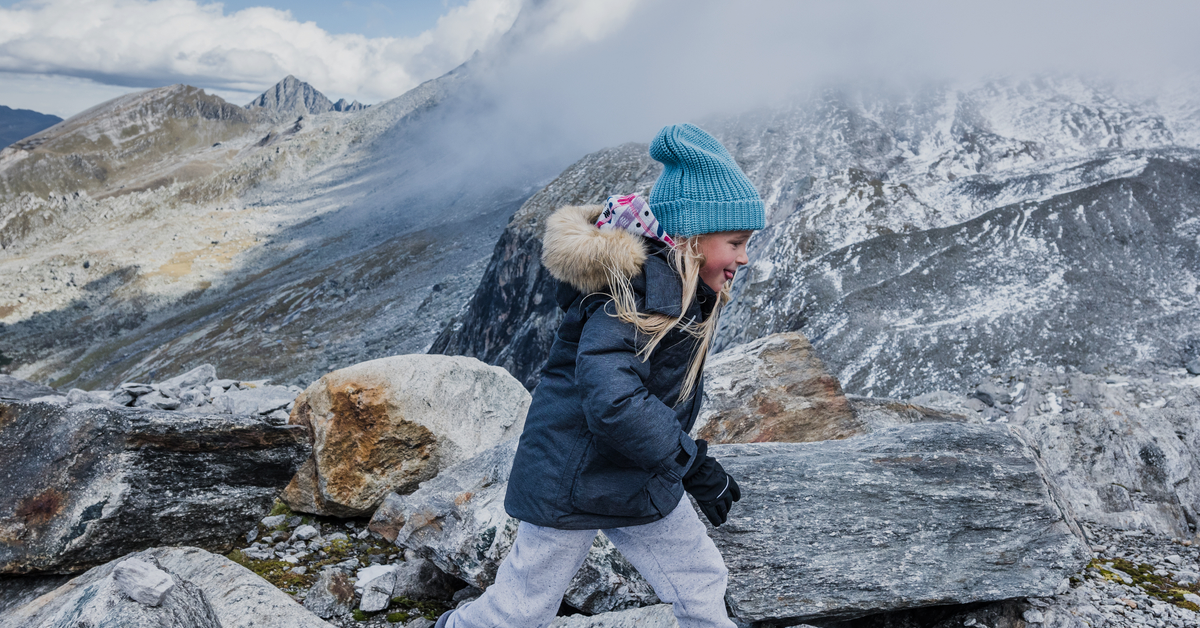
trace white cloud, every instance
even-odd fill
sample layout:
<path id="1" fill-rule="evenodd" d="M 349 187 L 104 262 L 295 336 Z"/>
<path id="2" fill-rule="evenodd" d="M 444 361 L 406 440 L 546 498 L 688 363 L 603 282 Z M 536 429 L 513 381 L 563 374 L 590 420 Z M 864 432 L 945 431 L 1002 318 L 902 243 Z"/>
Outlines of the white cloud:
<path id="1" fill-rule="evenodd" d="M 329 34 L 313 22 L 298 22 L 287 12 L 261 6 L 225 15 L 220 4 L 201 4 L 191 0 L 36 0 L 0 9 L 0 72 L 86 78 L 102 84 L 135 87 L 155 87 L 180 81 L 226 93 L 259 92 L 291 73 L 333 97 L 344 96 L 371 102 L 394 97 L 422 82 L 448 71 L 510 28 L 520 8 L 521 0 L 475 0 L 447 11 L 432 29 L 412 38 L 369 38 L 354 34 Z"/>

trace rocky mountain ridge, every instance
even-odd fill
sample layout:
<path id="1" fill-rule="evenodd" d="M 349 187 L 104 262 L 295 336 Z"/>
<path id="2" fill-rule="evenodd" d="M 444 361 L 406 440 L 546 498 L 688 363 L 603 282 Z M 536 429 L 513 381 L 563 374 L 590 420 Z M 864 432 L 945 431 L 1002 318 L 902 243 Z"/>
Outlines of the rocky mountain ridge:
<path id="1" fill-rule="evenodd" d="M 466 68 L 422 85 L 397 99 L 363 110 L 311 114 L 278 122 L 183 85 L 131 95 L 95 108 L 0 154 L 0 269 L 0 332 L 7 369 L 20 375 L 65 386 L 100 387 L 184 371 L 207 361 L 249 379 L 263 373 L 279 382 L 306 383 L 330 366 L 425 348 L 476 283 L 489 248 L 509 213 L 530 191 L 522 181 L 487 181 L 469 194 L 430 184 L 430 147 L 454 117 L 446 112 L 462 89 Z M 459 234 L 449 243 L 433 237 L 440 230 Z"/>
<path id="2" fill-rule="evenodd" d="M 259 111 L 274 120 L 281 121 L 309 115 L 314 115 L 334 111 L 343 112 L 360 111 L 369 107 L 356 101 L 348 102 L 344 97 L 335 104 L 311 85 L 293 76 L 289 75 L 244 107 L 250 111 Z"/>
<path id="3" fill-rule="evenodd" d="M 1066 78 L 931 87 L 899 93 L 828 90 L 784 108 L 712 121 L 708 126 L 734 155 L 768 203 L 768 227 L 750 241 L 750 266 L 739 274 L 715 344 L 718 350 L 774 332 L 804 330 L 851 393 L 903 397 L 939 389 L 961 390 L 991 373 L 1025 367 L 1178 369 L 1196 356 L 1195 293 L 1200 277 L 1195 227 L 1196 106 L 1133 98 L 1110 86 Z M 552 279 L 539 268 L 540 236 L 545 216 L 564 203 L 597 203 L 613 192 L 647 192 L 660 170 L 641 146 L 621 146 L 588 155 L 527 201 L 508 224 L 476 297 L 433 345 L 434 352 L 470 355 L 505 367 L 532 388 L 558 319 Z"/>

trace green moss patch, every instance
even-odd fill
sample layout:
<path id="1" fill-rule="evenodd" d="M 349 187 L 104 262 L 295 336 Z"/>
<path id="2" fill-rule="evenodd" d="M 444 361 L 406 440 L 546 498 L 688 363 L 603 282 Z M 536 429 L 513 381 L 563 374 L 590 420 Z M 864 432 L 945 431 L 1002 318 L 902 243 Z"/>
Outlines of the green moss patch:
<path id="1" fill-rule="evenodd" d="M 315 583 L 316 577 L 314 573 L 298 574 L 289 571 L 296 565 L 280 560 L 254 560 L 245 555 L 241 550 L 235 549 L 225 556 L 231 560 L 245 567 L 280 589 L 294 591 L 311 587 Z"/>
<path id="2" fill-rule="evenodd" d="M 411 617 L 419 616 L 431 620 L 435 620 L 442 614 L 451 608 L 439 601 L 419 601 L 404 597 L 395 597 L 390 600 L 389 610 L 398 608 L 398 612 L 390 613 L 388 621 L 394 621 L 389 618 L 393 615 L 404 615 L 405 619 L 398 621 L 406 621 Z"/>
<path id="3" fill-rule="evenodd" d="M 1124 584 L 1129 584 L 1115 572 L 1119 572 L 1132 580 L 1132 586 L 1138 587 L 1151 597 L 1193 611 L 1200 612 L 1197 605 L 1184 599 L 1184 593 L 1200 593 L 1200 584 L 1182 585 L 1174 581 L 1173 577 L 1154 574 L 1155 567 L 1147 563 L 1135 564 L 1126 559 L 1116 558 L 1112 559 L 1093 559 L 1088 566 L 1095 569 L 1107 580 Z"/>

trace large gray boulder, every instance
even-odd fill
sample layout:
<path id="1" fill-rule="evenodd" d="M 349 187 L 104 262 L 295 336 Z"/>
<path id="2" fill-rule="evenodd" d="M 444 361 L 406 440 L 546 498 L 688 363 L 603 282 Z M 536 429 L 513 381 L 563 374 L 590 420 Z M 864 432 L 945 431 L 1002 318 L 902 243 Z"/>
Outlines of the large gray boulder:
<path id="1" fill-rule="evenodd" d="M 45 626 L 59 626 L 75 628 L 80 625 L 113 626 L 156 626 L 222 628 L 330 628 L 330 625 L 306 610 L 289 596 L 249 570 L 226 558 L 194 547 L 165 547 L 145 550 L 91 569 L 56 589 L 4 615 L 0 622 L 0 628 L 31 628 Z M 169 574 L 176 585 L 160 607 L 146 607 L 125 596 L 114 581 L 114 571 L 129 558 L 144 561 Z M 101 610 L 111 623 L 95 620 Z M 153 622 L 142 622 L 143 618 L 151 618 Z M 86 619 L 94 623 L 79 624 Z"/>
<path id="2" fill-rule="evenodd" d="M 739 619 L 786 624 L 819 619 L 847 618 L 919 606 L 957 604 L 1052 594 L 1062 581 L 1084 566 L 1090 554 L 1071 515 L 1063 509 L 1033 453 L 1008 426 L 934 422 L 889 428 L 851 439 L 813 443 L 762 443 L 713 446 L 710 451 L 741 484 L 743 500 L 734 506 L 727 524 L 710 531 L 730 570 L 728 600 Z"/>
<path id="3" fill-rule="evenodd" d="M 512 439 L 443 471 L 411 495 L 389 494 L 371 519 L 370 528 L 398 546 L 415 550 L 445 572 L 481 589 L 493 583 L 500 562 L 512 546 L 519 522 L 504 512 L 503 501 L 518 440 Z M 599 613 L 657 603 L 658 599 L 649 585 L 643 580 L 603 534 L 598 534 L 582 567 L 568 587 L 564 600 L 572 606 L 589 613 Z"/>
<path id="4" fill-rule="evenodd" d="M 891 426 L 849 439 L 811 443 L 760 443 L 712 446 L 710 451 L 742 485 L 743 500 L 735 505 L 728 523 L 710 532 L 730 570 L 728 599 L 742 620 L 780 622 L 846 618 L 912 607 L 975 602 L 1049 594 L 1086 563 L 1089 553 L 1074 522 L 1028 446 L 1007 426 L 947 422 Z M 409 496 L 390 495 L 373 517 L 371 528 L 397 543 L 426 555 L 444 570 L 482 589 L 490 584 L 500 561 L 511 546 L 517 523 L 503 512 L 503 497 L 516 443 L 510 442 L 447 470 Z M 654 593 L 601 534 L 565 598 L 570 605 L 593 613 L 649 605 Z"/>
<path id="5" fill-rule="evenodd" d="M 287 594 L 254 573 L 229 559 L 194 547 L 153 548 L 145 553 L 155 556 L 162 568 L 194 584 L 203 591 L 219 621 L 222 628 L 330 628 L 330 625 L 308 611 Z"/>
<path id="6" fill-rule="evenodd" d="M 844 438 L 869 431 L 866 425 L 857 418 L 837 379 L 828 373 L 806 337 L 798 332 L 787 332 L 764 337 L 711 356 L 706 362 L 703 405 L 692 432 L 693 437 L 706 439 L 710 443 L 783 442 L 806 442 Z"/>
<path id="7" fill-rule="evenodd" d="M 0 573 L 77 572 L 137 550 L 160 545 L 195 545 L 226 552 L 236 538 L 257 522 L 309 453 L 307 435 L 302 427 L 271 425 L 261 418 L 185 414 L 100 404 L 67 405 L 47 402 L 0 401 L 0 460 L 4 461 L 5 482 L 0 483 Z"/>
<path id="8" fill-rule="evenodd" d="M 369 516 L 391 490 L 407 494 L 446 467 L 520 434 L 531 398 L 521 384 L 501 368 L 490 366 L 472 358 L 422 355 L 403 355 L 361 363 L 329 373 L 310 385 L 297 399 L 289 422 L 311 429 L 313 452 L 281 496 L 294 510 L 334 516 Z"/>
<path id="9" fill-rule="evenodd" d="M 84 626 L 144 628 L 224 628 L 202 591 L 194 584 L 176 575 L 164 572 L 152 555 L 142 554 L 121 559 L 89 571 L 66 584 L 7 614 L 0 622 L 0 628 L 78 628 Z M 153 572 L 168 583 L 152 603 L 135 592 L 131 598 L 128 583 L 120 578 L 121 565 L 130 561 L 144 564 L 148 573 Z"/>

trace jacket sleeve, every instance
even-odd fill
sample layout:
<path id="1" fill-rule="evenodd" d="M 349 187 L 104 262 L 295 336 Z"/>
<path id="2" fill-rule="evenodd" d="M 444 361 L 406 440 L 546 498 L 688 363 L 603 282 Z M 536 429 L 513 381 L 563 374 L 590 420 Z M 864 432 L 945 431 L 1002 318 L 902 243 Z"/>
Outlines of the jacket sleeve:
<path id="1" fill-rule="evenodd" d="M 597 438 L 647 471 L 677 480 L 682 478 L 696 453 L 696 443 L 681 427 L 672 408 L 649 392 L 644 383 L 650 375 L 650 364 L 636 355 L 636 336 L 634 326 L 609 315 L 604 308 L 597 308 L 588 318 L 580 336 L 576 365 L 576 385 L 581 388 L 582 405 L 589 431 Z"/>

